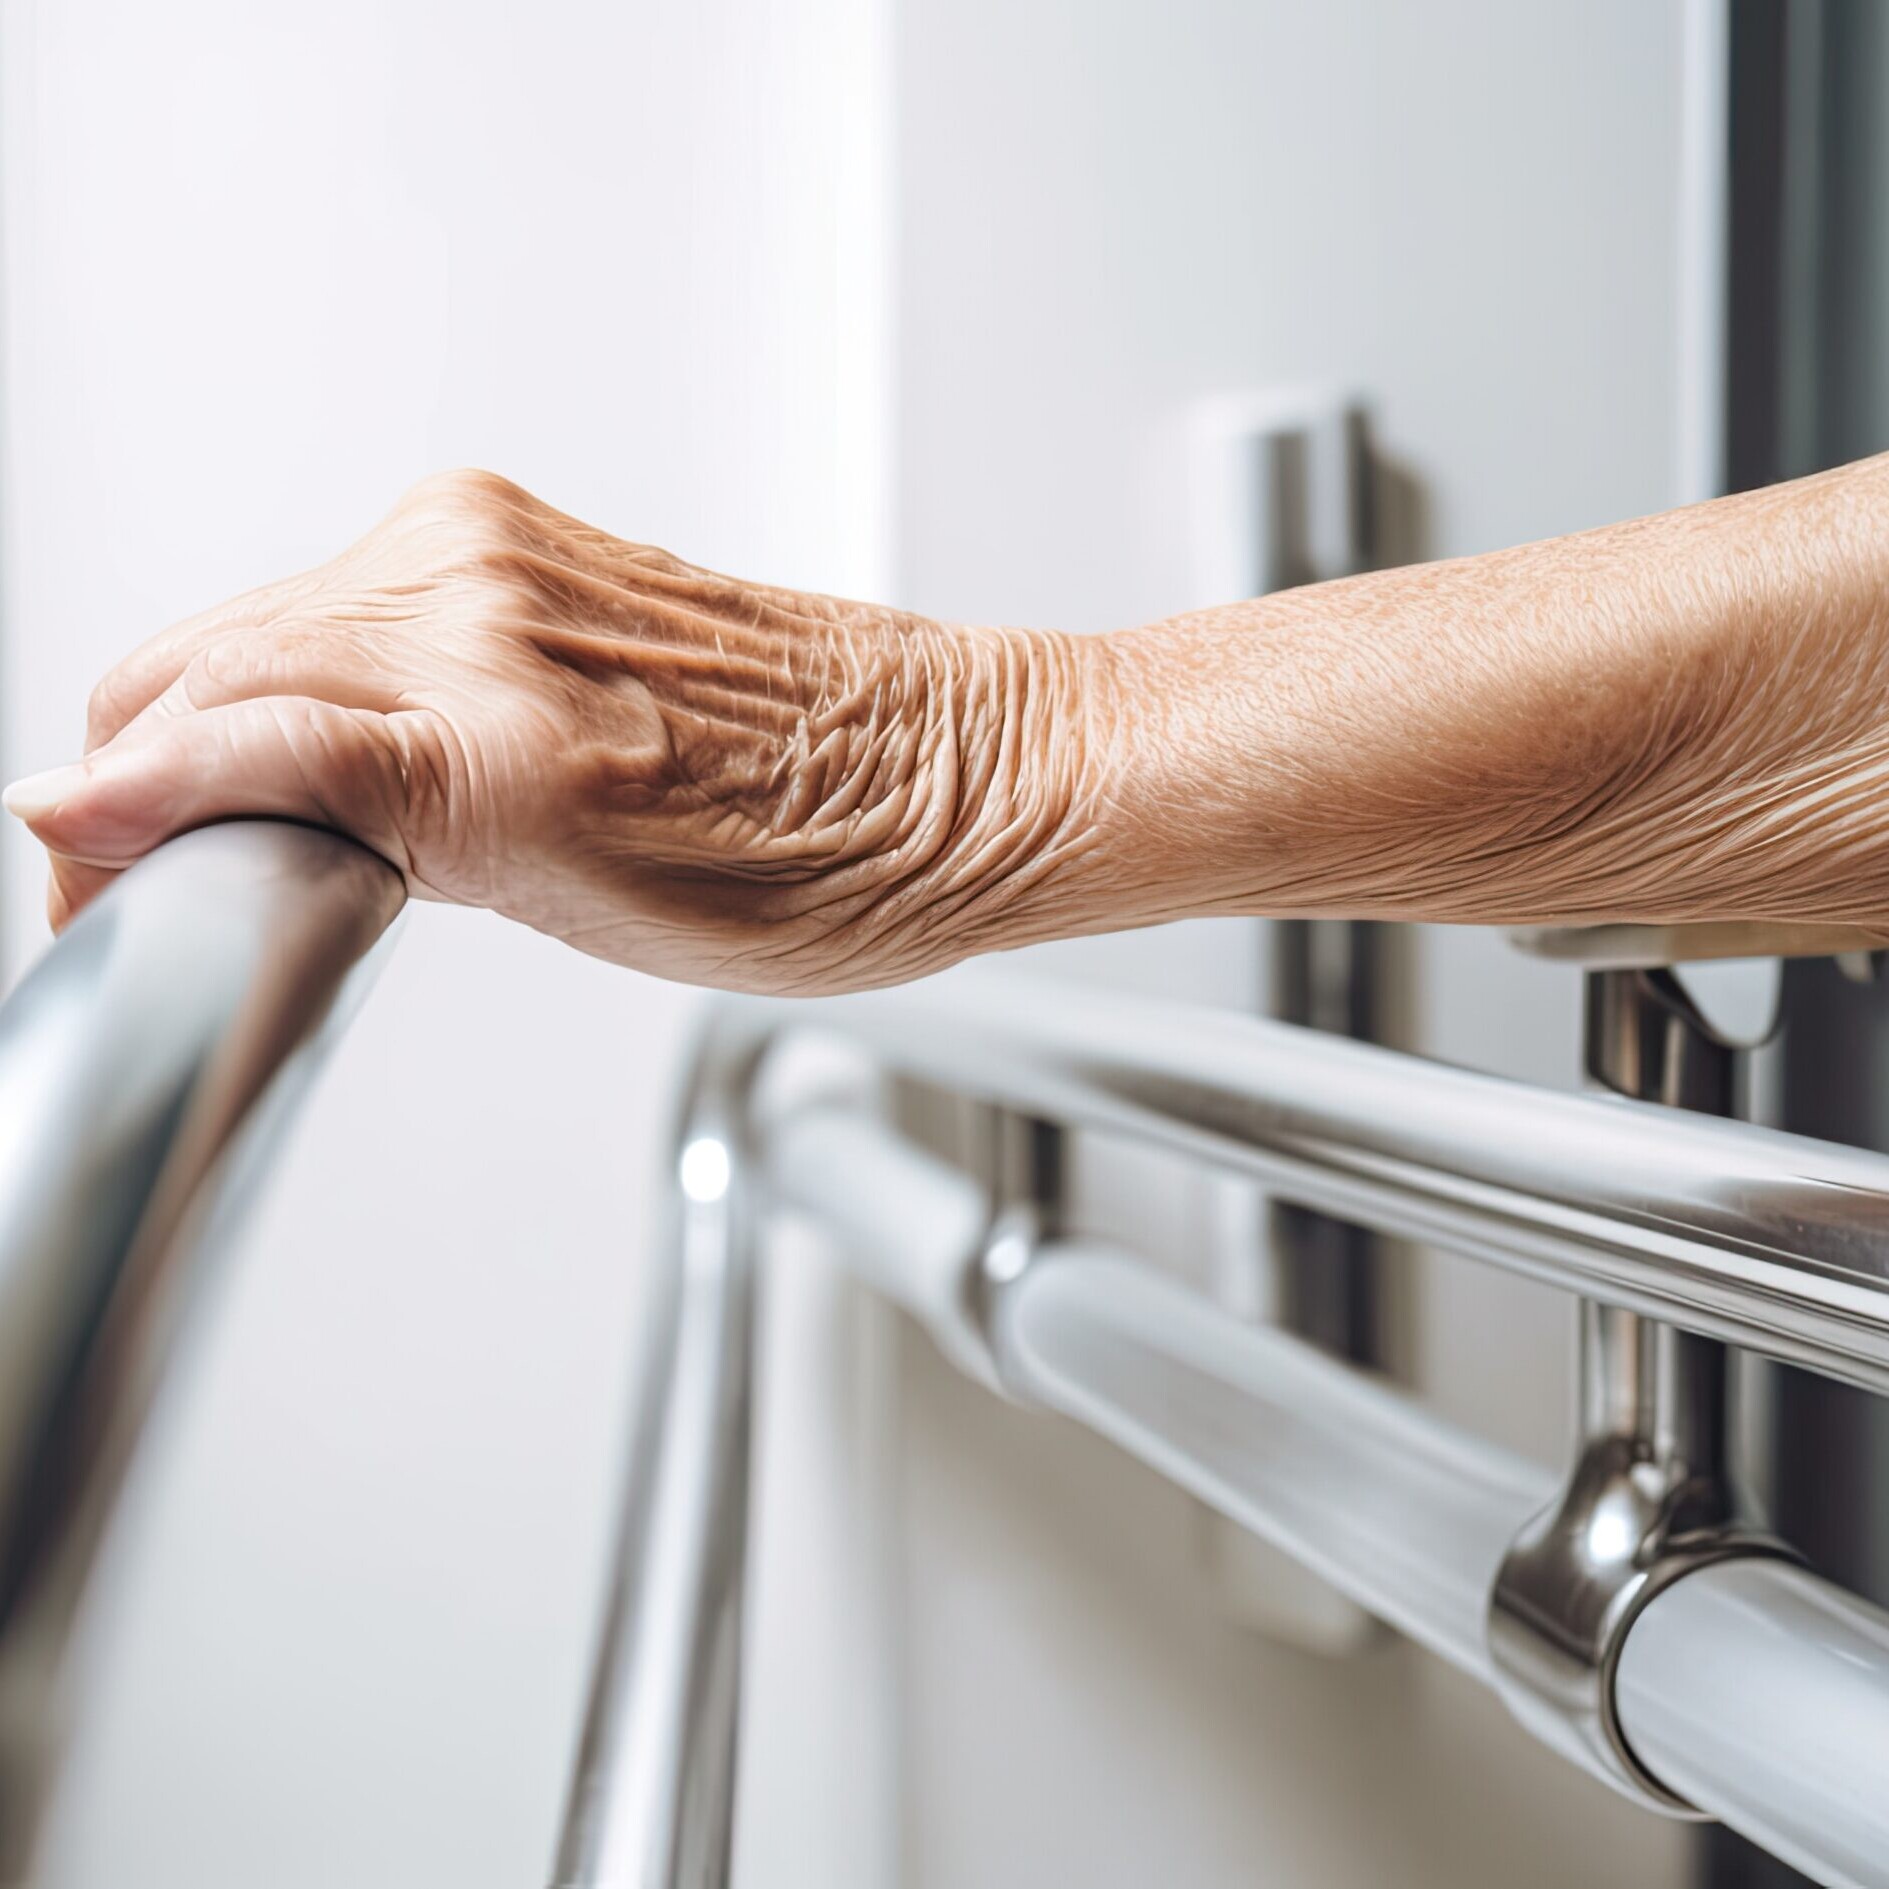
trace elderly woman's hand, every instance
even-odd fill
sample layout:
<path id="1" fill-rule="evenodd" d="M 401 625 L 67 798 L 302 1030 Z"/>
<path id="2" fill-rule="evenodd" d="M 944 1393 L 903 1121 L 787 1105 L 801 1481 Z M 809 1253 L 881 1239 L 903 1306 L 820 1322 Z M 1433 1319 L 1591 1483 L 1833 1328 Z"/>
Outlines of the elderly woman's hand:
<path id="1" fill-rule="evenodd" d="M 873 985 L 1036 939 L 1214 913 L 1322 914 L 1504 924 L 1767 919 L 1889 932 L 1889 454 L 1827 475 L 1565 539 L 1309 588 L 1095 639 L 947 626 L 897 612 L 736 583 L 604 536 L 481 474 L 423 485 L 361 544 L 321 571 L 251 595 L 156 639 L 99 687 L 88 759 L 8 794 L 55 856 L 54 922 L 114 871 L 181 828 L 243 813 L 291 816 L 348 831 L 398 865 L 417 894 L 494 907 L 601 956 L 693 981 L 788 992 Z"/>
<path id="2" fill-rule="evenodd" d="M 682 979 L 781 992 L 864 985 L 911 977 L 997 940 L 1008 916 L 1083 850 L 1093 829 L 1081 803 L 1083 733 L 1105 706 L 1095 651 L 1069 637 L 950 627 L 888 610 L 734 582 L 580 524 L 493 475 L 460 472 L 425 482 L 359 543 L 323 568 L 239 598 L 160 635 L 113 670 L 94 692 L 85 760 L 18 784 L 7 798 L 54 855 L 53 920 L 58 925 L 107 878 L 176 831 L 228 816 L 279 815 L 346 831 L 399 867 L 415 895 L 496 909 L 599 956 Z"/>

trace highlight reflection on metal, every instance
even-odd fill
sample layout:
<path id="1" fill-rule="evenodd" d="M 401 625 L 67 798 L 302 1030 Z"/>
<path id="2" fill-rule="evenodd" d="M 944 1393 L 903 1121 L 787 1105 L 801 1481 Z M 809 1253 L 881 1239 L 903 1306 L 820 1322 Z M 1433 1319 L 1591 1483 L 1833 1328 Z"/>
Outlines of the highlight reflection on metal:
<path id="1" fill-rule="evenodd" d="M 754 1051 L 709 1038 L 698 1061 L 676 1141 L 674 1223 L 657 1261 L 645 1316 L 617 1552 L 603 1637 L 552 1881 L 561 1886 L 671 1885 L 699 1889 L 726 1883 L 731 1852 L 749 1452 L 753 1275 L 741 1141 L 743 1102 Z"/>
<path id="2" fill-rule="evenodd" d="M 1523 1532 L 1502 1562 L 1489 1602 L 1489 1636 L 1499 1689 L 1515 1714 L 1541 1738 L 1627 1793 L 1671 1813 L 1697 1815 L 1692 1806 L 1642 1761 L 1618 1724 L 1613 1674 L 1638 1615 L 1668 1585 L 1717 1562 L 1786 1553 L 1763 1524 L 1733 1461 L 1732 1361 L 1725 1345 L 1616 1307 L 1584 1302 L 1580 1305 L 1577 1437 L 1574 1463 L 1558 1500 Z M 1613 969 L 1591 972 L 1585 983 L 1588 1076 L 1622 1094 L 1724 1117 L 1741 1107 L 1746 1047 L 1766 1034 L 1776 1016 L 1776 966 L 1758 966 L 1771 995 L 1753 1009 L 1743 1037 L 1725 1035 L 1669 970 Z"/>
<path id="3" fill-rule="evenodd" d="M 805 1028 L 845 1034 L 891 1069 L 1044 1122 L 1106 1127 L 1267 1179 L 1288 1197 L 1386 1229 L 1434 1238 L 1612 1303 L 1881 1387 L 1889 1381 L 1889 1159 L 1635 1103 L 1547 1094 L 1283 1026 L 969 976 L 918 993 L 798 1004 L 723 1003 L 704 1045 L 676 1151 L 677 1233 L 647 1327 L 618 1576 L 559 1864 L 566 1883 L 706 1886 L 725 1882 L 730 1846 L 748 1449 L 751 1183 L 759 1174 L 861 1245 L 860 1272 L 925 1318 L 952 1356 L 1018 1398 L 1066 1412 L 1303 1559 L 1346 1592 L 1486 1681 L 1481 1603 L 1515 1528 L 1548 1497 L 1553 1479 L 1282 1334 L 1245 1327 L 1107 1247 L 994 1232 L 976 1192 L 873 1122 L 792 1117 L 758 1163 L 743 1154 L 752 1071 L 775 1037 Z M 0 1702 L 6 1713 L 9 1844 L 22 1854 L 66 1624 L 203 1236 L 219 1234 L 347 976 L 400 903 L 393 875 L 346 843 L 295 828 L 241 825 L 189 836 L 129 873 L 0 1012 Z M 1889 1616 L 1784 1563 L 1729 1562 L 1685 1574 L 1647 1600 L 1619 1651 L 1613 1704 L 1624 1739 L 1657 1782 L 1829 1882 L 1889 1886 L 1889 1803 L 1874 1755 L 1889 1746 Z M 1609 1500 L 1591 1508 L 1585 1545 L 1598 1553 L 1627 1511 Z"/>
<path id="4" fill-rule="evenodd" d="M 1095 1241 L 1047 1242 L 991 1265 L 990 1242 L 963 1216 L 959 1274 L 981 1285 L 991 1369 L 1011 1397 L 1071 1416 L 1314 1568 L 1336 1587 L 1486 1685 L 1500 1681 L 1485 1638 L 1487 1596 L 1517 1532 L 1554 1497 L 1555 1476 L 1437 1418 L 1411 1398 L 1279 1331 L 1234 1321 L 1172 1280 Z M 1699 1567 L 1648 1596 L 1607 1675 L 1627 1743 L 1664 1792 L 1723 1820 L 1825 1883 L 1875 1889 L 1889 1885 L 1889 1795 L 1880 1788 L 1880 1752 L 1889 1746 L 1889 1615 L 1784 1560 L 1744 1560 Z M 942 1259 L 923 1224 L 857 1205 L 857 1195 L 923 1170 L 930 1158 L 883 1125 L 860 1122 L 845 1172 L 827 1164 L 787 1184 L 798 1209 L 843 1232 L 844 1256 L 937 1333 L 949 1356 L 961 1355 L 964 1291 L 941 1287 Z M 1642 1524 L 1641 1512 L 1600 1501 L 1588 1511 L 1602 1558 Z M 856 1242 L 868 1221 L 882 1236 L 869 1255 Z"/>
<path id="5" fill-rule="evenodd" d="M 1620 1310 L 1591 1304 L 1582 1306 L 1582 1432 L 1574 1469 L 1556 1503 L 1530 1525 L 1502 1562 L 1490 1600 L 1489 1638 L 1500 1690 L 1516 1716 L 1542 1739 L 1616 1786 L 1665 1810 L 1687 1814 L 1694 1808 L 1635 1751 L 1618 1726 L 1613 1701 L 1613 1673 L 1641 1613 L 1665 1588 L 1704 1567 L 1736 1557 L 1783 1554 L 1746 1501 L 1728 1457 L 1725 1347 Z"/>
<path id="6" fill-rule="evenodd" d="M 1814 1880 L 1851 1889 L 1871 1889 L 1889 1879 L 1889 1791 L 1884 1788 L 1884 1753 L 1889 1750 L 1889 1618 L 1799 1567 L 1777 1560 L 1728 1561 L 1690 1575 L 1645 1609 L 1624 1642 L 1614 1686 L 1621 1730 L 1642 1762 L 1672 1788 Z"/>
<path id="7" fill-rule="evenodd" d="M 923 990 L 801 1002 L 785 1012 L 734 999 L 749 1028 L 806 1027 L 846 1035 L 887 1068 L 1017 1112 L 1115 1132 L 1265 1180 L 1280 1196 L 1384 1232 L 1431 1241 L 1546 1282 L 1878 1390 L 1889 1389 L 1889 1156 L 1618 1098 L 1552 1092 L 1297 1028 L 1213 1011 L 976 972 L 951 972 Z"/>
<path id="8" fill-rule="evenodd" d="M 1050 1242 L 991 1295 L 991 1343 L 1010 1394 L 1077 1419 L 1311 1568 L 1343 1593 L 1461 1669 L 1489 1682 L 1485 1619 L 1491 1573 L 1508 1544 L 1553 1491 L 1545 1471 L 1432 1417 L 1418 1403 L 1276 1328 L 1244 1324 L 1143 1264 L 1098 1242 Z"/>
<path id="9" fill-rule="evenodd" d="M 63 1654 L 95 1548 L 189 1294 L 232 1223 L 315 1059 L 316 1040 L 356 966 L 403 902 L 398 877 L 361 849 L 327 834 L 283 824 L 242 823 L 192 833 L 128 872 L 74 923 L 0 1009 L 0 1881 L 23 1879 L 46 1774 L 58 1752 Z"/>

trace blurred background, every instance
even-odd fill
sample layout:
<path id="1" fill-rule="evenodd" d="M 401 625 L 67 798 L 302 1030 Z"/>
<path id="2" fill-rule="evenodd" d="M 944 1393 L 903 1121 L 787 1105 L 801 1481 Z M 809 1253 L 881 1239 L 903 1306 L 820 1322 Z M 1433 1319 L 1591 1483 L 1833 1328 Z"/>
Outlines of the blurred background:
<path id="1" fill-rule="evenodd" d="M 1253 411 L 1362 456 L 1371 516 L 1332 551 L 1308 529 L 1310 567 L 1471 553 L 1658 509 L 1889 446 L 1889 16 L 1868 0 L 1322 0 L 437 0 L 0 1 L 0 760 L 9 778 L 72 756 L 92 680 L 130 645 L 211 601 L 330 556 L 427 471 L 480 463 L 601 526 L 718 568 L 967 619 L 1105 629 L 1219 598 L 1242 566 L 1212 534 L 1215 426 Z M 641 1264 L 674 1070 L 699 1000 L 476 915 L 422 907 L 320 1090 L 142 1461 L 94 1616 L 91 1689 L 45 1862 L 59 1889 L 529 1884 L 546 1874 L 602 1593 Z M 1093 1440 L 991 1401 L 802 1242 L 771 1268 L 737 1881 L 825 1889 L 1786 1881 L 1735 1844 L 1646 1816 L 1537 1747 L 1467 1681 L 1278 1583 L 1179 1494 Z M 1368 1344 L 1450 1413 L 1546 1461 L 1565 1451 L 1571 1307 L 1552 1293 L 1431 1255 L 1401 1255 Z M 1418 931 L 1370 943 L 1373 1034 L 1539 1082 L 1578 1080 L 1578 978 L 1485 935 Z M 1775 1394 L 1799 1531 L 1880 1592 L 1889 1562 L 1861 1494 L 1885 1456 L 1862 1401 L 1785 1382 Z M 1769 1093 L 1791 1124 L 1889 1146 L 1867 1071 L 1889 1055 L 1877 998 L 1806 968 Z M 1279 940 L 1227 923 L 1039 952 L 1046 971 L 1256 1008 Z M 1237 1203 L 1181 1178 L 1094 1164 L 1081 1210 L 1212 1283 L 1240 1265 Z M 9 980 L 42 945 L 40 861 L 9 829 L 0 902 Z"/>

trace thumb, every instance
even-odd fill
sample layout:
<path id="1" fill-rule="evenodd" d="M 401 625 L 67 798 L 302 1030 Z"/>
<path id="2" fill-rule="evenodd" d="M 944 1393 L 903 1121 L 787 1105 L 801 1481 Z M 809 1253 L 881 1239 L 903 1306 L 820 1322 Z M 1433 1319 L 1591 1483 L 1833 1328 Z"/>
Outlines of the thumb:
<path id="1" fill-rule="evenodd" d="M 310 698 L 277 696 L 239 701 L 177 718 L 147 732 L 113 741 L 79 763 L 27 778 L 6 789 L 3 802 L 52 852 L 77 865 L 121 869 L 179 831 L 244 815 L 283 817 L 332 828 L 364 842 L 404 872 L 409 864 L 402 832 L 405 787 L 404 742 L 387 717 Z"/>

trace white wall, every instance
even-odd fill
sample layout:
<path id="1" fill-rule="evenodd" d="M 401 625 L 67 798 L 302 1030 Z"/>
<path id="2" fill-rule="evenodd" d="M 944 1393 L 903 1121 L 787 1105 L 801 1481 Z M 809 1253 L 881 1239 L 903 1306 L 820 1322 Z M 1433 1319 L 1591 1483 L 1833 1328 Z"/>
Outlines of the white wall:
<path id="1" fill-rule="evenodd" d="M 879 588 L 879 318 L 872 5 L 715 0 L 638 8 L 578 0 L 330 0 L 316 8 L 208 0 L 8 0 L 0 12 L 4 89 L 4 628 L 0 638 L 0 756 L 10 776 L 72 755 L 90 682 L 119 652 L 188 611 L 339 549 L 419 474 L 458 462 L 494 465 L 579 514 L 718 566 L 869 594 Z M 530 1884 L 546 1870 L 605 1558 L 630 1303 L 671 1066 L 695 999 L 488 920 L 417 909 L 385 980 L 331 1070 L 138 1488 L 103 1629 L 101 1693 L 81 1735 L 47 1878 L 72 1889 Z M 6 939 L 15 970 L 40 943 L 39 862 L 14 831 L 5 836 Z"/>

